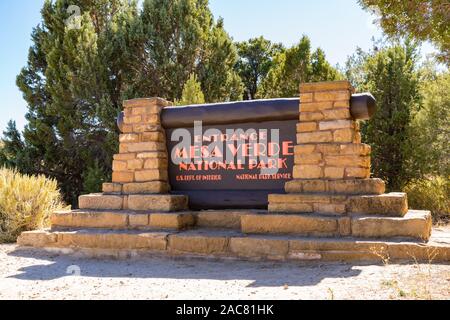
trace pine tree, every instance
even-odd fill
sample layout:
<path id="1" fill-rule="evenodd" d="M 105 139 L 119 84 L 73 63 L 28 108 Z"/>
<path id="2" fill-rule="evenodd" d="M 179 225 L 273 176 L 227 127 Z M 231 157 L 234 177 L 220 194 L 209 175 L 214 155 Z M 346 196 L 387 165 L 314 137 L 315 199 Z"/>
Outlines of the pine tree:
<path id="1" fill-rule="evenodd" d="M 158 96 L 173 101 L 181 98 L 183 85 L 192 73 L 197 74 L 207 102 L 213 102 L 240 99 L 242 91 L 242 85 L 240 79 L 234 71 L 233 68 L 237 60 L 236 50 L 232 41 L 223 28 L 222 19 L 215 23 L 208 6 L 208 0 L 145 0 L 141 18 L 141 24 L 135 40 L 141 46 L 136 50 L 137 58 L 135 67 L 135 92 L 140 96 Z"/>
<path id="2" fill-rule="evenodd" d="M 298 44 L 279 53 L 274 59 L 273 66 L 268 73 L 267 76 L 258 88 L 257 97 L 264 98 L 289 97 L 298 96 L 300 83 L 334 80 L 338 79 L 339 75 L 336 69 L 332 67 L 326 60 L 322 50 L 319 49 L 312 54 L 310 40 L 307 36 L 303 36 Z"/>
<path id="3" fill-rule="evenodd" d="M 274 57 L 283 50 L 283 46 L 280 44 L 273 44 L 271 41 L 267 40 L 261 36 L 261 37 L 251 39 L 243 42 L 237 43 L 239 58 L 236 68 L 245 85 L 245 90 L 244 99 L 255 99 L 259 84 L 264 80 L 272 66 Z"/>
<path id="4" fill-rule="evenodd" d="M 188 80 L 185 84 L 183 88 L 182 96 L 181 100 L 176 100 L 175 104 L 179 106 L 184 106 L 198 104 L 204 104 L 205 102 L 204 94 L 201 90 L 201 84 L 197 80 L 196 74 L 192 74 Z"/>
<path id="5" fill-rule="evenodd" d="M 115 117 L 122 108 L 121 102 L 127 89 L 123 75 L 126 71 L 129 47 L 127 42 L 123 40 L 121 31 L 131 25 L 137 13 L 136 3 L 119 0 L 108 1 L 104 0 L 84 0 L 74 1 L 58 0 L 45 2 L 42 12 L 43 22 L 32 32 L 33 45 L 30 49 L 28 63 L 17 78 L 17 84 L 28 103 L 27 124 L 24 130 L 25 147 L 31 166 L 27 169 L 33 173 L 42 173 L 57 179 L 68 203 L 76 205 L 78 196 L 83 190 L 83 179 L 85 172 L 93 162 L 97 161 L 105 177 L 109 176 L 112 156 L 116 151 L 118 130 L 115 125 Z M 67 23 L 70 13 L 66 11 L 69 5 L 77 5 L 81 10 L 79 21 L 79 28 L 73 28 Z"/>

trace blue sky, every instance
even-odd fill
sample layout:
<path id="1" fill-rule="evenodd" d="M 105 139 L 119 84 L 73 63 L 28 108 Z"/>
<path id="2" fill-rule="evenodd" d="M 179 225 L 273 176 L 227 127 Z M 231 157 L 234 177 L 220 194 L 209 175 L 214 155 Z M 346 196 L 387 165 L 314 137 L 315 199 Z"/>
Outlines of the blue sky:
<path id="1" fill-rule="evenodd" d="M 352 54 L 358 46 L 366 50 L 371 47 L 371 37 L 381 37 L 381 31 L 371 23 L 372 17 L 360 8 L 356 0 L 238 0 L 210 0 L 210 7 L 215 17 L 223 17 L 225 21 L 225 28 L 236 41 L 241 41 L 262 35 L 275 42 L 281 42 L 287 46 L 291 45 L 297 42 L 304 33 L 311 38 L 313 47 L 321 47 L 325 52 L 329 61 L 333 64 L 343 64 L 347 56 Z M 0 53 L 0 95 L 1 99 L 0 110 L 0 133 L 4 130 L 9 119 L 15 119 L 20 130 L 25 124 L 26 104 L 15 84 L 15 77 L 26 64 L 28 49 L 31 44 L 30 35 L 32 30 L 40 21 L 40 11 L 44 0 L 0 0 L 0 39 L 2 46 Z M 431 46 L 424 46 L 424 53 L 432 51 Z"/>

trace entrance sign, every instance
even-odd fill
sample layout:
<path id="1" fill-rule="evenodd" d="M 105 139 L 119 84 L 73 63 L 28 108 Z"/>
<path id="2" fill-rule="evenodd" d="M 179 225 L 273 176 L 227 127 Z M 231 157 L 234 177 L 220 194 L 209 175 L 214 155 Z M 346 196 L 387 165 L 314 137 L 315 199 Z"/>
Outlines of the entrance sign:
<path id="1" fill-rule="evenodd" d="M 261 100 L 196 106 L 165 108 L 162 114 L 162 123 L 166 131 L 167 146 L 169 157 L 169 180 L 173 193 L 185 194 L 189 196 L 191 209 L 213 208 L 267 208 L 268 193 L 284 193 L 284 184 L 292 179 L 292 168 L 294 164 L 294 147 L 296 143 L 296 125 L 298 121 L 298 98 L 288 99 Z"/>

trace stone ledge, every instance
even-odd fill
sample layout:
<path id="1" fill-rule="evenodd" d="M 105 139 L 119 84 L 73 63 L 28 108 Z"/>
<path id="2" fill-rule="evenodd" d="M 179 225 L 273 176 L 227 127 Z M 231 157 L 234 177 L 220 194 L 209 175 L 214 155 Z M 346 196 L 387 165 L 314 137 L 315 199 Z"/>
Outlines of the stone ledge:
<path id="1" fill-rule="evenodd" d="M 186 210 L 188 206 L 188 197 L 181 195 L 128 195 L 128 207 L 130 210 L 143 211 L 160 211 L 164 212 L 179 211 Z"/>
<path id="2" fill-rule="evenodd" d="M 399 237 L 412 238 L 427 241 L 431 237 L 432 221 L 431 211 L 414 211 L 410 210 L 403 218 L 387 217 L 375 217 L 371 216 L 365 217 L 352 217 L 351 224 L 352 235 L 356 237 L 377 238 L 388 238 Z"/>
<path id="3" fill-rule="evenodd" d="M 105 210 L 101 211 L 87 210 L 74 210 L 72 211 L 63 211 L 55 212 L 51 219 L 52 229 L 58 229 L 62 228 L 69 229 L 87 228 L 100 229 L 113 229 L 117 230 L 144 229 L 167 229 L 180 230 L 185 229 L 194 225 L 194 219 L 193 214 L 189 212 L 169 213 L 150 213 L 131 211 L 121 211 Z"/>
<path id="4" fill-rule="evenodd" d="M 352 180 L 291 180 L 285 184 L 285 191 L 288 193 L 316 193 L 314 192 L 323 193 L 353 195 L 359 195 L 363 194 L 368 195 L 379 195 L 385 193 L 385 183 L 380 179 L 356 179 Z"/>
<path id="5" fill-rule="evenodd" d="M 95 194 L 90 194 L 88 195 L 83 195 L 79 197 L 79 207 L 80 209 L 109 210 L 120 210 L 124 208 L 124 196 L 120 195 Z"/>
<path id="6" fill-rule="evenodd" d="M 42 230 L 40 231 L 24 232 L 18 239 L 19 246 L 29 246 L 39 248 L 49 248 L 66 252 L 76 250 L 114 250 L 118 256 L 125 257 L 130 256 L 122 253 L 132 252 L 135 257 L 137 253 L 157 252 L 180 255 L 186 255 L 228 257 L 234 257 L 248 259 L 289 260 L 355 261 L 373 261 L 380 262 L 387 257 L 392 261 L 399 260 L 445 262 L 450 261 L 450 243 L 431 242 L 427 244 L 416 241 L 401 241 L 369 240 L 358 238 L 335 239 L 294 237 L 295 236 L 273 236 L 269 235 L 247 236 L 234 232 L 217 230 L 204 232 L 198 231 L 188 231 L 175 234 L 164 232 L 121 232 L 84 230 L 69 232 L 50 232 Z M 170 248 L 170 240 L 174 247 Z"/>

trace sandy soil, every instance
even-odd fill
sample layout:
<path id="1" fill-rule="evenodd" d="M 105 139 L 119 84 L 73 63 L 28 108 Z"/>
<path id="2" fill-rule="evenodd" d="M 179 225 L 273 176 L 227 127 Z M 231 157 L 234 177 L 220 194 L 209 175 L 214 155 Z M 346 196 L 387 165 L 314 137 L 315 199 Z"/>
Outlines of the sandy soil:
<path id="1" fill-rule="evenodd" d="M 154 257 L 124 260 L 78 258 L 30 249 L 16 251 L 16 245 L 0 245 L 0 299 L 209 299 L 450 299 L 450 264 L 392 264 L 384 265 L 304 262 L 292 263 L 270 262 L 224 261 L 197 259 Z"/>

